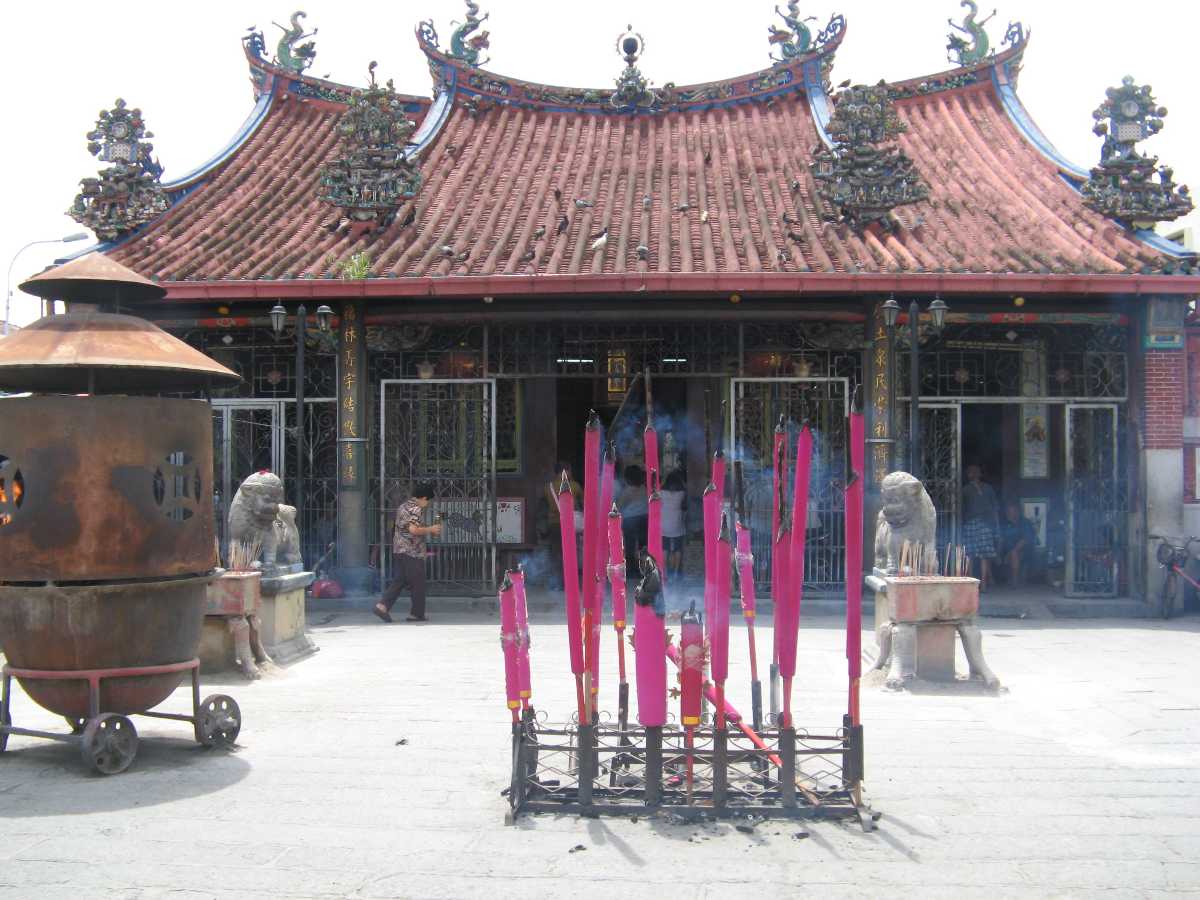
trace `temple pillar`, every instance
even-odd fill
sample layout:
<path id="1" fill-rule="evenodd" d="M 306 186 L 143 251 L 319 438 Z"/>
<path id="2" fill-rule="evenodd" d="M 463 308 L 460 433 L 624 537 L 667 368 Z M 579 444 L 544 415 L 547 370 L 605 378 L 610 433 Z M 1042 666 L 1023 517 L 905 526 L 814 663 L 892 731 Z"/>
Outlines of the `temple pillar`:
<path id="1" fill-rule="evenodd" d="M 1186 300 L 1178 297 L 1152 297 L 1146 302 L 1143 341 L 1141 400 L 1143 437 L 1139 470 L 1143 479 L 1145 504 L 1145 533 L 1176 537 L 1184 535 L 1184 491 L 1183 424 L 1186 403 L 1185 390 L 1186 371 L 1183 332 Z M 1163 572 L 1154 559 L 1158 541 L 1144 540 L 1139 543 L 1145 548 L 1145 597 L 1152 600 L 1158 596 Z"/>
<path id="2" fill-rule="evenodd" d="M 367 473 L 369 455 L 367 423 L 368 386 L 364 323 L 365 301 L 345 301 L 341 306 L 338 352 L 338 455 L 337 504 L 338 518 L 337 577 L 347 592 L 371 590 L 374 571 L 369 567 Z"/>

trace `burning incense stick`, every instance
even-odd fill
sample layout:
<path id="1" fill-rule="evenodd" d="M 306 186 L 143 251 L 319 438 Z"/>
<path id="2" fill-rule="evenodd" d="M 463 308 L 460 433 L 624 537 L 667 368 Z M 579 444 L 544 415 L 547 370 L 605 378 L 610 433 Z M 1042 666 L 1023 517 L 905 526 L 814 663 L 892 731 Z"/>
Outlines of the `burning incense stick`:
<path id="1" fill-rule="evenodd" d="M 574 525 L 574 503 L 568 475 L 563 471 L 557 500 L 559 514 L 562 557 L 562 570 L 564 583 L 571 670 L 576 679 L 577 707 L 580 725 L 589 724 L 584 681 L 583 627 Z"/>
<path id="2" fill-rule="evenodd" d="M 507 571 L 499 589 L 499 600 L 501 627 L 500 634 L 504 663 L 507 705 L 511 712 L 513 723 L 519 722 L 520 696 L 520 680 L 518 658 L 518 648 L 520 637 L 517 619 L 515 587 Z"/>
<path id="3" fill-rule="evenodd" d="M 582 596 L 584 623 L 585 656 L 588 692 L 586 696 L 590 721 L 598 707 L 600 632 L 603 611 L 601 583 L 597 578 L 599 549 L 603 530 L 600 506 L 601 478 L 600 453 L 602 430 L 598 414 L 591 410 L 585 432 L 585 461 L 582 481 L 584 501 L 583 574 Z"/>
<path id="4" fill-rule="evenodd" d="M 661 574 L 652 556 L 647 555 L 642 558 L 642 577 L 635 591 L 635 619 L 634 638 L 638 708 L 638 720 L 645 727 L 660 727 L 666 724 L 667 713 L 667 686 L 664 648 L 668 646 L 664 618 L 657 610 L 661 595 Z"/>
<path id="5" fill-rule="evenodd" d="M 792 727 L 791 705 L 793 680 L 796 668 L 798 633 L 804 583 L 807 517 L 813 443 L 811 430 L 806 422 L 802 427 L 797 440 L 793 490 L 791 539 L 788 570 L 785 583 L 784 606 L 777 614 L 777 625 L 779 648 L 779 664 L 783 685 L 783 706 L 781 723 L 783 727 Z"/>
<path id="6" fill-rule="evenodd" d="M 607 577 L 612 589 L 613 623 L 617 638 L 619 686 L 619 719 L 622 730 L 628 725 L 628 688 L 623 635 L 626 627 L 627 606 L 625 553 L 622 530 L 622 516 L 614 502 L 607 518 L 607 542 L 608 554 Z"/>
<path id="7" fill-rule="evenodd" d="M 658 473 L 655 469 L 649 475 L 653 487 L 648 496 L 647 541 L 647 551 L 655 559 L 665 584 L 666 576 L 666 569 L 662 528 L 662 500 L 658 478 Z"/>
<path id="8" fill-rule="evenodd" d="M 684 726 L 687 754 L 687 790 L 689 803 L 692 795 L 694 768 L 694 730 L 701 722 L 701 702 L 704 680 L 703 626 L 693 603 L 688 612 L 683 615 L 681 623 L 681 666 L 680 671 L 681 693 L 681 722 Z"/>
<path id="9" fill-rule="evenodd" d="M 771 715 L 776 722 L 780 710 L 778 657 L 778 614 L 780 607 L 787 559 L 786 544 L 780 543 L 784 527 L 784 514 L 786 483 L 786 432 L 783 415 L 781 414 L 774 433 L 773 459 L 772 526 L 770 537 L 771 563 L 771 595 L 773 603 L 772 654 L 769 672 L 770 700 Z"/>
<path id="10" fill-rule="evenodd" d="M 519 695 L 523 709 L 528 709 L 531 703 L 531 682 L 530 659 L 531 638 L 530 634 L 524 572 L 520 567 L 508 573 L 514 587 L 514 595 L 516 603 L 516 613 L 518 637 L 517 655 L 518 671 Z"/>
<path id="11" fill-rule="evenodd" d="M 725 729 L 725 685 L 728 675 L 729 620 L 730 614 L 733 546 L 727 517 L 722 516 L 717 552 L 717 584 L 714 617 L 710 630 L 711 671 L 715 689 L 716 726 L 719 731 Z"/>
<path id="12" fill-rule="evenodd" d="M 756 613 L 756 591 L 754 581 L 751 535 L 746 510 L 743 465 L 742 460 L 734 462 L 734 477 L 737 519 L 735 526 L 736 535 L 734 564 L 737 570 L 743 617 L 747 631 L 751 686 L 752 716 L 755 728 L 762 728 L 762 708 L 761 685 L 758 677 L 754 628 Z"/>
<path id="13" fill-rule="evenodd" d="M 859 695 L 861 672 L 862 587 L 863 531 L 865 436 L 864 418 L 861 411 L 852 408 L 849 425 L 850 447 L 850 470 L 846 491 L 845 514 L 846 544 L 846 654 L 848 663 L 849 695 L 848 710 L 852 725 L 858 725 L 860 720 Z M 924 552 L 923 545 L 920 549 L 923 558 Z"/>

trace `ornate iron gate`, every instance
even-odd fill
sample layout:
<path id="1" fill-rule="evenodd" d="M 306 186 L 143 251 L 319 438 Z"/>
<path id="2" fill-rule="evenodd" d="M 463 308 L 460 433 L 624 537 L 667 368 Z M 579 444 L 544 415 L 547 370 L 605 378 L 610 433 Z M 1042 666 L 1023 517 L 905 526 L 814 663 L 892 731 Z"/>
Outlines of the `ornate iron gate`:
<path id="1" fill-rule="evenodd" d="M 805 570 L 805 590 L 833 593 L 845 589 L 845 533 L 844 500 L 849 402 L 849 378 L 735 378 L 731 380 L 730 437 L 734 454 L 744 462 L 748 513 L 750 519 L 756 583 L 768 586 L 771 568 L 772 464 L 773 435 L 781 415 L 788 430 L 789 457 L 794 458 L 796 433 L 806 419 L 814 431 L 814 459 L 806 519 L 807 536 Z"/>
<path id="2" fill-rule="evenodd" d="M 1113 597 L 1118 593 L 1121 561 L 1124 557 L 1124 501 L 1119 474 L 1118 406 L 1067 404 L 1066 409 L 1067 534 L 1065 594 L 1069 597 Z"/>
<path id="3" fill-rule="evenodd" d="M 946 545 L 959 543 L 960 537 L 959 509 L 962 491 L 961 464 L 961 434 L 962 406 L 957 403 L 922 403 L 919 412 L 922 443 L 921 448 L 920 475 L 937 513 L 936 537 L 939 562 L 944 559 Z M 899 404 L 897 427 L 899 431 L 893 468 L 902 471 L 909 469 L 909 405 L 907 401 Z"/>
<path id="4" fill-rule="evenodd" d="M 431 509 L 443 517 L 443 535 L 431 539 L 427 573 L 433 589 L 488 592 L 495 589 L 495 379 L 386 379 L 381 381 L 380 534 L 385 547 L 390 544 L 391 529 L 396 511 L 416 483 L 430 480 L 438 493 Z M 391 578 L 391 554 L 383 553 L 381 563 L 385 579 Z"/>
<path id="5" fill-rule="evenodd" d="M 251 474 L 264 469 L 277 473 L 284 481 L 286 501 L 294 506 L 297 489 L 305 492 L 305 520 L 299 523 L 303 560 L 308 567 L 314 565 L 330 542 L 336 541 L 336 401 L 328 398 L 306 398 L 304 485 L 298 486 L 286 476 L 293 463 L 295 450 L 294 400 L 269 400 L 217 399 L 212 401 L 214 428 L 214 509 L 223 557 L 227 559 L 227 521 L 229 505 L 242 481 Z"/>

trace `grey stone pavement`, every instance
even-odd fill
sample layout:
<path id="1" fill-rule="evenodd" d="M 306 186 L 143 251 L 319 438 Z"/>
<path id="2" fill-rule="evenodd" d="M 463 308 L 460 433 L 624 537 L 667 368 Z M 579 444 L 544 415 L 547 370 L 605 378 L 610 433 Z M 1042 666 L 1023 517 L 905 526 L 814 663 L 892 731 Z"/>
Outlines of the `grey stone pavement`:
<path id="1" fill-rule="evenodd" d="M 1085 897 L 1200 896 L 1200 619 L 1049 621 L 985 619 L 986 656 L 1010 691 L 1000 696 L 960 693 L 889 694 L 864 688 L 868 797 L 882 817 L 873 835 L 850 823 L 768 824 L 744 834 L 728 824 L 676 825 L 651 817 L 594 820 L 543 816 L 503 825 L 509 744 L 497 618 L 485 612 L 437 613 L 431 625 L 380 624 L 361 609 L 313 613 L 309 622 L 322 651 L 278 676 L 253 683 L 207 678 L 204 689 L 235 694 L 246 719 L 238 749 L 229 754 L 198 749 L 183 725 L 138 718 L 142 749 L 128 773 L 108 778 L 87 774 L 74 747 L 14 736 L 0 764 L 0 898 L 511 897 Z M 836 726 L 845 702 L 843 632 L 834 618 L 808 618 L 803 626 L 795 709 L 799 725 Z M 533 620 L 534 701 L 557 719 L 569 715 L 573 701 L 563 617 L 542 613 Z M 734 626 L 730 698 L 747 707 L 745 637 Z M 17 693 L 16 723 L 57 729 L 60 722 Z M 616 697 L 612 632 L 604 643 L 604 700 Z M 188 695 L 180 690 L 165 708 L 185 712 Z M 769 619 L 759 626 L 759 648 L 770 647 Z"/>

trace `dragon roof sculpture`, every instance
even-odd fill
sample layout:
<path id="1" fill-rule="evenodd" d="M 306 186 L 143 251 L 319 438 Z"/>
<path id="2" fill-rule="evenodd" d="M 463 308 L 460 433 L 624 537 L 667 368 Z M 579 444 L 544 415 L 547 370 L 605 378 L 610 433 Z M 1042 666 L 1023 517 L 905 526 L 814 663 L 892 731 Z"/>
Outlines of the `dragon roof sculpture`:
<path id="1" fill-rule="evenodd" d="M 278 42 L 276 50 L 276 65 L 299 74 L 307 70 L 312 64 L 316 54 L 315 41 L 299 42 L 316 35 L 318 28 L 306 34 L 299 21 L 307 16 L 304 11 L 295 11 L 290 18 L 288 27 L 273 23 L 284 32 Z"/>

